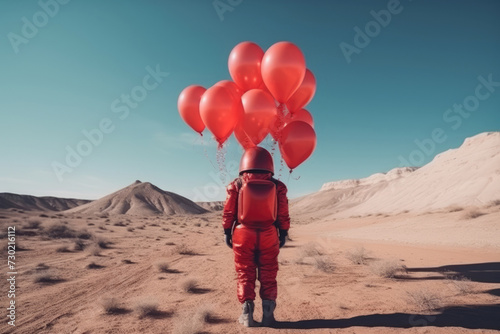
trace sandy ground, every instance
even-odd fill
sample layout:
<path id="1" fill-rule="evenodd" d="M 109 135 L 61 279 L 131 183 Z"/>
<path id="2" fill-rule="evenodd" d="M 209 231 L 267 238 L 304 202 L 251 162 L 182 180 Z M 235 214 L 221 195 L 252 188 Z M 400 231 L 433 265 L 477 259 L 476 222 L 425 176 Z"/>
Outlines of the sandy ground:
<path id="1" fill-rule="evenodd" d="M 0 230 L 3 234 L 11 224 L 17 227 L 17 246 L 26 249 L 17 251 L 16 330 L 8 326 L 4 315 L 0 328 L 1 333 L 170 333 L 271 333 L 490 333 L 500 329 L 500 239 L 499 234 L 500 206 L 479 208 L 484 215 L 476 218 L 464 218 L 473 208 L 455 212 L 438 211 L 420 215 L 407 213 L 391 216 L 369 216 L 325 221 L 292 217 L 291 240 L 280 252 L 279 291 L 276 314 L 278 328 L 243 328 L 236 322 L 241 310 L 235 295 L 235 276 L 231 250 L 223 243 L 219 212 L 194 216 L 145 218 L 126 216 L 103 217 L 4 210 L 0 212 Z M 76 238 L 55 238 L 47 234 L 52 224 L 62 224 L 75 231 L 89 231 L 91 239 L 81 239 L 85 245 L 85 250 L 74 250 Z M 158 309 L 152 314 L 141 317 L 138 310 L 144 302 L 156 303 Z M 116 298 L 116 310 L 111 315 L 104 312 L 103 301 Z M 0 306 L 7 307 L 7 285 L 3 285 Z M 191 278 L 198 284 L 191 292 L 185 292 L 183 288 Z M 158 263 L 168 263 L 168 272 L 160 272 Z M 261 309 L 259 299 L 256 304 L 256 319 L 260 320 Z M 208 308 L 211 314 L 209 321 L 200 320 Z M 364 260 L 365 264 L 354 264 L 347 257 Z M 395 276 L 390 278 L 381 276 L 386 268 Z M 39 277 L 50 278 L 49 282 L 34 282 Z M 4 283 L 7 270 L 3 265 L 1 278 Z M 100 238 L 103 246 L 108 248 L 98 248 L 96 241 Z"/>

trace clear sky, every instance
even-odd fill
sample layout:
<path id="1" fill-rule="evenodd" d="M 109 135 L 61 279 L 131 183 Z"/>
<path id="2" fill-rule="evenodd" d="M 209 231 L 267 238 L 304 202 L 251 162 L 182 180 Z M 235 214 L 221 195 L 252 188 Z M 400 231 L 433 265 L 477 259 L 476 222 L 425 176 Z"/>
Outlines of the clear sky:
<path id="1" fill-rule="evenodd" d="M 325 182 L 349 178 L 359 178 L 405 165 L 424 165 L 440 152 L 460 145 L 465 138 L 486 131 L 499 131 L 500 124 L 500 1 L 432 1 L 416 0 L 386 1 L 194 0 L 189 1 L 75 0 L 0 0 L 0 192 L 96 199 L 140 179 L 195 200 L 220 200 L 226 197 L 221 185 L 236 176 L 235 164 L 239 161 L 241 150 L 232 136 L 225 153 L 226 175 L 219 175 L 216 146 L 207 129 L 202 140 L 181 119 L 177 110 L 177 98 L 182 89 L 193 83 L 208 88 L 219 80 L 228 79 L 227 58 L 232 48 L 241 41 L 253 41 L 265 49 L 279 41 L 291 41 L 301 48 L 317 81 L 316 95 L 307 108 L 314 115 L 318 144 L 312 156 L 289 176 L 286 167 L 280 178 L 288 185 L 290 197 L 295 197 L 317 190 Z M 71 150 L 86 156 L 75 157 Z M 127 95 L 137 98 L 127 102 Z M 59 178 L 53 167 L 58 166 Z"/>

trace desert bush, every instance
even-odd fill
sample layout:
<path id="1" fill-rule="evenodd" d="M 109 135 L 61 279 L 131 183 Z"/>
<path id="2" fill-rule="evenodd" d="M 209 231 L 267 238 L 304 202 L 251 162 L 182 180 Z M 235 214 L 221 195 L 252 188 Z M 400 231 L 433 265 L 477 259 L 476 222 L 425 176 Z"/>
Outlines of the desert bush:
<path id="1" fill-rule="evenodd" d="M 159 272 L 168 273 L 170 271 L 170 267 L 168 263 L 166 262 L 159 262 L 155 264 Z"/>
<path id="2" fill-rule="evenodd" d="M 128 227 L 127 230 L 129 232 L 133 232 L 134 230 L 134 228 L 132 227 Z"/>
<path id="3" fill-rule="evenodd" d="M 173 242 L 166 242 L 165 245 L 167 245 L 172 246 L 176 244 Z"/>
<path id="4" fill-rule="evenodd" d="M 418 290 L 412 291 L 407 292 L 408 298 L 410 303 L 414 305 L 419 311 L 428 312 L 433 311 L 439 308 L 443 305 L 443 298 L 439 295 L 427 289 L 422 289 Z"/>
<path id="5" fill-rule="evenodd" d="M 93 244 L 88 247 L 87 246 L 87 250 L 90 254 L 91 255 L 96 256 L 100 256 L 101 254 L 101 249 L 97 244 Z"/>
<path id="6" fill-rule="evenodd" d="M 405 272 L 404 268 L 398 261 L 394 260 L 384 260 L 380 261 L 373 262 L 370 266 L 371 271 L 375 274 L 381 277 L 388 278 L 394 278 L 397 274 L 401 274 Z"/>
<path id="7" fill-rule="evenodd" d="M 196 255 L 196 252 L 190 248 L 185 244 L 181 244 L 176 246 L 174 251 L 178 254 L 183 255 Z"/>
<path id="8" fill-rule="evenodd" d="M 496 199 L 496 200 L 491 201 L 489 204 L 490 208 L 492 206 L 500 206 L 500 199 Z"/>
<path id="9" fill-rule="evenodd" d="M 335 267 L 332 261 L 329 257 L 325 256 L 320 256 L 318 255 L 313 257 L 314 261 L 314 267 L 317 269 L 322 271 L 326 273 L 329 273 L 334 271 Z"/>
<path id="10" fill-rule="evenodd" d="M 35 220 L 31 220 L 27 222 L 27 224 L 22 228 L 31 229 L 39 229 L 41 226 L 41 221 Z"/>
<path id="11" fill-rule="evenodd" d="M 452 213 L 450 212 L 456 212 L 461 211 L 464 209 L 461 207 L 457 206 L 453 206 L 449 208 L 448 211 L 448 212 Z"/>
<path id="12" fill-rule="evenodd" d="M 110 298 L 103 298 L 101 301 L 101 305 L 105 314 L 117 314 L 122 313 L 125 309 L 121 307 L 119 302 L 118 299 L 112 297 Z"/>
<path id="13" fill-rule="evenodd" d="M 45 232 L 49 238 L 74 238 L 75 236 L 75 231 L 74 231 L 67 226 L 61 223 L 55 223 L 47 228 Z"/>
<path id="14" fill-rule="evenodd" d="M 56 252 L 70 252 L 70 251 L 68 247 L 69 246 L 64 246 L 66 245 L 62 246 L 61 246 L 56 249 Z"/>
<path id="15" fill-rule="evenodd" d="M 182 280 L 180 284 L 181 290 L 188 293 L 192 293 L 196 291 L 198 284 L 197 280 L 196 280 L 192 278 L 187 278 L 183 280 Z"/>
<path id="16" fill-rule="evenodd" d="M 107 229 L 104 225 L 100 225 L 98 228 L 101 230 L 107 230 Z"/>
<path id="17" fill-rule="evenodd" d="M 122 263 L 127 264 L 133 264 L 136 262 L 131 261 L 133 260 L 128 259 L 124 259 L 123 258 Z"/>
<path id="18" fill-rule="evenodd" d="M 117 222 L 112 225 L 117 226 L 125 227 L 126 225 L 121 221 L 119 222 Z"/>
<path id="19" fill-rule="evenodd" d="M 44 218 L 48 218 L 49 216 L 45 214 L 40 214 L 39 217 Z"/>
<path id="20" fill-rule="evenodd" d="M 323 251 L 317 242 L 310 242 L 306 244 L 299 248 L 299 252 L 302 258 L 303 257 L 311 257 L 319 255 L 323 255 Z"/>
<path id="21" fill-rule="evenodd" d="M 85 242 L 79 239 L 77 239 L 76 241 L 75 239 L 74 246 L 74 250 L 76 251 L 80 251 L 84 250 L 86 246 Z"/>
<path id="22" fill-rule="evenodd" d="M 93 235 L 91 233 L 84 229 L 85 230 L 76 231 L 75 236 L 80 239 L 84 239 L 87 240 L 91 238 L 92 238 Z"/>
<path id="23" fill-rule="evenodd" d="M 213 322 L 216 318 L 215 314 L 214 313 L 214 309 L 212 305 L 205 304 L 203 305 L 202 305 L 196 310 L 194 315 L 193 318 L 194 321 L 199 321 L 204 323 L 208 323 Z"/>
<path id="24" fill-rule="evenodd" d="M 60 281 L 61 280 L 55 273 L 51 271 L 46 269 L 44 270 L 41 269 L 35 274 L 33 279 L 35 283 L 56 283 Z"/>
<path id="25" fill-rule="evenodd" d="M 448 281 L 454 288 L 458 290 L 460 294 L 471 294 L 475 292 L 473 283 L 469 278 L 463 277 L 451 277 Z"/>
<path id="26" fill-rule="evenodd" d="M 104 249 L 110 248 L 111 241 L 110 243 L 110 241 L 106 239 L 101 237 L 96 237 L 94 241 L 95 241 L 96 245 L 101 248 Z"/>
<path id="27" fill-rule="evenodd" d="M 352 262 L 354 264 L 363 265 L 367 263 L 368 255 L 366 249 L 364 247 L 360 247 L 346 251 L 346 258 Z"/>
<path id="28" fill-rule="evenodd" d="M 104 268 L 104 266 L 94 263 L 96 262 L 92 262 L 90 263 L 85 267 L 88 269 L 99 269 Z"/>
<path id="29" fill-rule="evenodd" d="M 197 222 L 199 223 L 195 223 L 194 226 L 197 227 L 201 227 L 201 223 Z"/>
<path id="30" fill-rule="evenodd" d="M 485 215 L 486 214 L 482 212 L 474 209 L 467 211 L 463 216 L 463 218 L 468 220 L 470 219 L 474 219 L 483 215 Z"/>
<path id="31" fill-rule="evenodd" d="M 140 301 L 139 302 L 138 300 L 134 306 L 135 311 L 139 317 L 140 318 L 157 315 L 159 312 L 158 307 L 158 303 L 155 303 L 157 302 L 146 299 Z"/>
<path id="32" fill-rule="evenodd" d="M 185 315 L 185 316 L 178 320 L 174 326 L 173 332 L 171 333 L 176 334 L 197 334 L 202 333 L 203 327 L 203 322 L 202 322 L 198 319 L 194 319 L 193 317 L 189 315 Z"/>

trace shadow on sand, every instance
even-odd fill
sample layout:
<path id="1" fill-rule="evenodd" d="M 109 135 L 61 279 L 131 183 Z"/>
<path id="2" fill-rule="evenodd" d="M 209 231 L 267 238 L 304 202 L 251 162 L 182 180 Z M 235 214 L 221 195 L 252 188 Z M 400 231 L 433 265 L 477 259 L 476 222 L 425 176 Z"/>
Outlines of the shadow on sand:
<path id="1" fill-rule="evenodd" d="M 303 320 L 291 322 L 284 321 L 275 323 L 272 327 L 275 328 L 298 329 L 342 328 L 357 327 L 381 327 L 400 328 L 423 327 L 427 326 L 438 327 L 461 327 L 467 329 L 500 329 L 500 304 L 492 305 L 466 305 L 449 307 L 442 309 L 441 313 L 433 315 L 424 315 L 405 313 L 377 314 L 365 315 L 342 319 L 321 319 Z"/>
<path id="2" fill-rule="evenodd" d="M 450 265 L 435 267 L 407 268 L 408 273 L 415 272 L 425 272 L 448 273 L 453 273 L 459 276 L 468 278 L 472 281 L 476 282 L 489 283 L 500 283 L 500 262 L 488 262 L 486 263 L 466 264 Z M 421 278 L 424 279 L 430 279 L 428 278 Z"/>

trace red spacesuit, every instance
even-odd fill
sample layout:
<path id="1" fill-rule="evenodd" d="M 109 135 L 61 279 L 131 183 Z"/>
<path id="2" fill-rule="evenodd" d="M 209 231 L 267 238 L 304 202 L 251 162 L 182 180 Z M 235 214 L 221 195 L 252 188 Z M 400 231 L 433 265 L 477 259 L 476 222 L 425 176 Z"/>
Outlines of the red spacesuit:
<path id="1" fill-rule="evenodd" d="M 278 268 L 278 260 L 279 248 L 284 245 L 290 224 L 288 208 L 287 189 L 286 185 L 272 177 L 274 170 L 272 157 L 265 149 L 258 147 L 246 149 L 240 164 L 240 176 L 227 186 L 227 197 L 223 214 L 223 225 L 226 236 L 226 243 L 233 249 L 237 276 L 237 295 L 239 300 L 243 305 L 243 317 L 245 313 L 245 307 L 250 315 L 250 325 L 247 320 L 245 326 L 252 326 L 253 318 L 253 301 L 255 297 L 255 281 L 257 277 L 261 284 L 259 293 L 263 303 L 264 314 L 262 322 L 268 324 L 274 321 L 273 313 L 277 294 L 277 283 L 276 279 Z M 239 197 L 242 187 L 255 180 L 271 180 L 274 184 L 273 194 L 276 207 L 276 220 L 254 221 L 242 223 L 242 203 Z M 263 206 L 255 205 L 246 208 L 246 211 L 252 211 L 253 217 L 261 211 L 266 211 Z"/>

